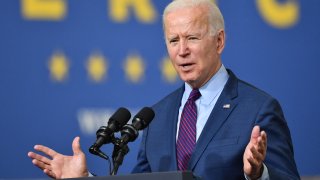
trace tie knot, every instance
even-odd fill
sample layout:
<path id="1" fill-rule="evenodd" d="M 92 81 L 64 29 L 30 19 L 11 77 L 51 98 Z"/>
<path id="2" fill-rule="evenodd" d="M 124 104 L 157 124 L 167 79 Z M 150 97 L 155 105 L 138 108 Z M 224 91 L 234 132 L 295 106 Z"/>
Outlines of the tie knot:
<path id="1" fill-rule="evenodd" d="M 190 94 L 188 100 L 196 101 L 201 95 L 200 91 L 198 90 L 200 89 L 193 89 Z"/>

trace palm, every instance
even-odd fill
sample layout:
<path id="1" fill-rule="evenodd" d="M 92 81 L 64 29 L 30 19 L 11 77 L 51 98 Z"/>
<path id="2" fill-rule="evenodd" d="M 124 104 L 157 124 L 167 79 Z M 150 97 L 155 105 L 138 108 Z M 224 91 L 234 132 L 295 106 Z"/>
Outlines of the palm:
<path id="1" fill-rule="evenodd" d="M 88 176 L 88 171 L 87 171 L 85 155 L 82 151 L 80 147 L 79 137 L 76 137 L 73 142 L 72 145 L 73 152 L 73 156 L 69 156 L 58 153 L 52 149 L 49 148 L 41 145 L 36 145 L 35 148 L 38 151 L 42 152 L 52 158 L 50 158 L 50 159 L 44 156 L 31 152 L 28 153 L 29 157 L 30 157 L 34 160 L 32 162 L 41 169 L 49 176 L 56 179 L 81 177 Z"/>
<path id="2" fill-rule="evenodd" d="M 52 165 L 52 171 L 55 175 L 55 178 L 61 179 L 59 178 L 64 178 L 81 177 L 81 173 L 82 175 L 85 171 L 86 173 L 86 167 L 82 164 L 85 164 L 85 159 L 84 155 L 82 155 L 66 156 L 61 154 L 57 154 L 52 160 L 51 167 Z"/>
<path id="3" fill-rule="evenodd" d="M 251 157 L 252 155 L 251 150 L 250 152 L 250 148 L 253 147 L 248 144 L 245 150 L 244 157 L 243 155 L 244 169 L 244 173 L 248 175 L 253 173 L 253 169 L 251 164 L 250 163 L 247 159 L 247 157 Z"/>
<path id="4" fill-rule="evenodd" d="M 244 173 L 252 179 L 255 179 L 261 177 L 263 169 L 263 162 L 266 156 L 267 142 L 267 137 L 265 132 L 263 131 L 260 132 L 260 128 L 259 126 L 255 126 L 252 131 L 250 141 L 246 147 L 243 157 L 243 161 L 244 165 L 243 167 Z"/>

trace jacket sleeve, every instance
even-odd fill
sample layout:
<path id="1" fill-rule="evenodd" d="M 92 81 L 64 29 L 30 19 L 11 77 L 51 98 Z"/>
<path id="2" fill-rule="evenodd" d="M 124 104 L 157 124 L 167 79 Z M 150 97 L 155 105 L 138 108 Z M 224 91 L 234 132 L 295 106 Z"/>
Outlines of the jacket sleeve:
<path id="1" fill-rule="evenodd" d="M 256 124 L 260 126 L 267 134 L 267 149 L 266 158 L 264 162 L 268 169 L 270 179 L 288 179 L 292 180 L 296 179 L 300 179 L 295 162 L 294 158 L 294 154 L 292 142 L 290 132 L 286 121 L 279 103 L 274 98 L 268 98 L 261 108 L 257 116 Z"/>
<path id="2" fill-rule="evenodd" d="M 151 172 L 151 169 L 146 156 L 146 142 L 148 131 L 149 128 L 146 128 L 143 132 L 142 139 L 140 147 L 138 154 L 137 160 L 137 164 L 135 166 L 132 171 L 132 173 L 140 173 Z"/>

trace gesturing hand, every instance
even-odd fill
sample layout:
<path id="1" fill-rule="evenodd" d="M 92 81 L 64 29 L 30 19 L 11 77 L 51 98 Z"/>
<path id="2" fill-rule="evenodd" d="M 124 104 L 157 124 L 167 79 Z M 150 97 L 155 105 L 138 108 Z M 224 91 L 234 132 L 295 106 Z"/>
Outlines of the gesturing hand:
<path id="1" fill-rule="evenodd" d="M 266 154 L 267 146 L 267 135 L 264 130 L 260 132 L 260 128 L 259 126 L 255 126 L 252 131 L 250 141 L 246 147 L 243 157 L 244 169 L 244 173 L 253 180 L 253 179 L 257 179 L 261 177 L 263 170 L 263 162 L 265 158 Z"/>
<path id="2" fill-rule="evenodd" d="M 80 138 L 76 137 L 73 141 L 72 146 L 73 152 L 73 156 L 68 156 L 58 153 L 52 149 L 42 145 L 34 145 L 34 149 L 43 153 L 49 156 L 50 158 L 41 155 L 33 152 L 29 152 L 28 155 L 32 160 L 32 163 L 41 169 L 49 176 L 56 179 L 81 177 L 88 176 L 88 171 L 87 171 L 85 154 L 82 151 L 80 147 Z"/>

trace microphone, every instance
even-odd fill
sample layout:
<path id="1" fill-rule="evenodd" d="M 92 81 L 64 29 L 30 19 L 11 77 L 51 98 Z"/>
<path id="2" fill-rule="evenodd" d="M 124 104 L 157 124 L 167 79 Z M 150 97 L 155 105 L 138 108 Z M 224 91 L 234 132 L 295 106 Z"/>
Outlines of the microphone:
<path id="1" fill-rule="evenodd" d="M 114 133 L 120 131 L 123 126 L 128 122 L 131 117 L 131 114 L 126 108 L 120 107 L 110 118 L 107 126 L 101 126 L 97 132 L 96 133 L 97 138 L 94 144 L 89 148 L 89 152 L 93 154 L 101 156 L 101 152 L 99 149 L 103 144 L 107 144 L 111 142 L 114 138 Z"/>
<path id="2" fill-rule="evenodd" d="M 147 127 L 148 125 L 154 117 L 155 115 L 154 111 L 150 108 L 148 107 L 144 107 L 143 109 L 139 111 L 133 119 L 131 125 L 124 125 L 121 131 L 121 138 L 118 140 L 117 145 L 121 148 L 127 144 L 129 142 L 133 142 L 138 137 L 139 131 Z"/>
<path id="3" fill-rule="evenodd" d="M 124 156 L 129 152 L 129 149 L 127 143 L 130 142 L 134 141 L 138 136 L 139 132 L 138 131 L 143 129 L 148 126 L 148 125 L 154 117 L 155 116 L 154 112 L 151 108 L 147 107 L 144 107 L 143 109 L 139 111 L 137 115 L 133 118 L 132 123 L 131 125 L 124 125 L 121 131 L 121 137 L 119 138 L 115 138 L 115 141 L 113 141 L 114 145 L 114 149 L 112 157 L 114 165 L 112 170 L 111 175 L 116 175 L 119 167 L 122 164 Z"/>

